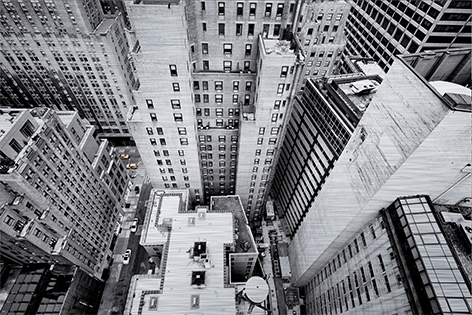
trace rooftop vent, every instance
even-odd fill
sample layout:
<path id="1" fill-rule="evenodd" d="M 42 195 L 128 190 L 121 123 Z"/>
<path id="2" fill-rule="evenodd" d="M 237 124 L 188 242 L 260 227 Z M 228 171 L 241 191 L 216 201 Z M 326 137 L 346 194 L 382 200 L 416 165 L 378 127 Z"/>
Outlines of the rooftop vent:
<path id="1" fill-rule="evenodd" d="M 191 283 L 192 287 L 197 288 L 204 288 L 206 287 L 205 280 L 205 276 L 206 272 L 204 271 L 192 271 L 192 276 Z"/>

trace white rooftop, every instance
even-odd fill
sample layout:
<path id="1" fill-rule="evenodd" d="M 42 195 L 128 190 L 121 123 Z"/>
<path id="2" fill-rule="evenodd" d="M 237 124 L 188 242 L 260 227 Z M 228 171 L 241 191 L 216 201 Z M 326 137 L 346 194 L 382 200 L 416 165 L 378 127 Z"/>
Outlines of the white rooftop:
<path id="1" fill-rule="evenodd" d="M 216 314 L 236 314 L 235 288 L 224 288 L 224 243 L 233 243 L 233 233 L 232 212 L 207 213 L 201 217 L 195 212 L 178 212 L 182 202 L 186 203 L 187 191 L 182 191 L 165 193 L 154 190 L 150 194 L 154 196 L 149 222 L 145 222 L 141 243 L 146 245 L 167 243 L 168 232 L 170 236 L 167 252 L 167 258 L 162 257 L 162 271 L 166 275 L 140 275 L 134 276 L 131 285 L 126 308 L 130 314 L 177 314 Z M 191 249 L 195 242 L 206 242 L 207 262 L 199 261 L 193 257 Z M 205 288 L 192 288 L 192 271 L 205 271 L 204 276 L 200 275 L 199 279 L 204 279 Z M 156 220 L 159 226 L 172 224 L 170 232 L 155 226 Z M 161 279 L 164 279 L 163 291 L 159 293 Z"/>

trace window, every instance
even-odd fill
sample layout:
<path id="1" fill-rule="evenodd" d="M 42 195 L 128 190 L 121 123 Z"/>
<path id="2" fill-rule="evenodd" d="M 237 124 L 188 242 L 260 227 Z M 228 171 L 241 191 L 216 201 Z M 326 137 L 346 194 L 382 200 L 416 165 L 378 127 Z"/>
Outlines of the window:
<path id="1" fill-rule="evenodd" d="M 244 64 L 244 71 L 248 72 L 249 70 L 250 72 L 250 61 L 245 61 Z"/>
<path id="2" fill-rule="evenodd" d="M 183 145 L 188 145 L 188 138 L 180 138 L 180 144 Z"/>
<path id="3" fill-rule="evenodd" d="M 288 66 L 282 66 L 281 71 L 280 77 L 286 77 L 288 72 Z"/>
<path id="4" fill-rule="evenodd" d="M 225 24 L 223 23 L 219 23 L 218 26 L 218 35 L 223 36 L 225 35 Z"/>
<path id="5" fill-rule="evenodd" d="M 266 153 L 267 156 L 273 156 L 275 151 L 273 150 L 275 149 L 268 149 Z"/>
<path id="6" fill-rule="evenodd" d="M 258 138 L 257 141 L 257 145 L 262 145 L 263 143 L 263 138 Z"/>
<path id="7" fill-rule="evenodd" d="M 157 115 L 154 113 L 150 113 L 150 117 L 152 121 L 157 121 L 158 119 L 157 120 Z"/>
<path id="8" fill-rule="evenodd" d="M 252 83 L 251 81 L 247 81 L 246 83 L 246 87 L 245 90 L 247 91 L 251 91 L 252 89 Z"/>
<path id="9" fill-rule="evenodd" d="M 201 99 L 200 94 L 195 94 L 195 102 L 201 102 Z"/>
<path id="10" fill-rule="evenodd" d="M 173 87 L 173 91 L 176 92 L 180 91 L 180 88 L 179 83 L 172 83 Z"/>
<path id="11" fill-rule="evenodd" d="M 200 81 L 194 81 L 193 84 L 194 90 L 199 90 L 200 89 L 199 82 Z"/>
<path id="12" fill-rule="evenodd" d="M 233 94 L 232 99 L 233 104 L 237 104 L 238 102 L 238 95 L 237 94 Z"/>
<path id="13" fill-rule="evenodd" d="M 185 127 L 180 127 L 176 128 L 178 129 L 178 134 L 181 135 L 186 135 L 187 133 L 187 132 Z"/>
<path id="14" fill-rule="evenodd" d="M 201 10 L 204 11 L 206 10 L 205 3 L 206 2 L 201 2 Z"/>
<path id="15" fill-rule="evenodd" d="M 202 43 L 202 54 L 208 54 L 208 43 Z"/>
<path id="16" fill-rule="evenodd" d="M 250 3 L 250 8 L 249 13 L 250 17 L 254 17 L 256 14 L 256 3 Z"/>
<path id="17" fill-rule="evenodd" d="M 223 101 L 223 95 L 221 94 L 216 94 L 215 97 L 215 102 L 218 103 L 222 103 Z"/>
<path id="18" fill-rule="evenodd" d="M 9 143 L 10 147 L 12 147 L 13 150 L 18 153 L 22 150 L 23 147 L 20 144 L 16 139 L 12 139 Z"/>
<path id="19" fill-rule="evenodd" d="M 216 108 L 215 111 L 216 116 L 221 117 L 223 116 L 223 108 Z"/>
<path id="20" fill-rule="evenodd" d="M 7 215 L 5 219 L 4 220 L 4 221 L 7 225 L 12 226 L 15 221 L 14 218 L 8 215 Z"/>
<path id="21" fill-rule="evenodd" d="M 220 91 L 223 90 L 223 81 L 215 81 L 215 89 L 216 91 Z"/>
<path id="22" fill-rule="evenodd" d="M 276 17 L 281 17 L 283 12 L 284 4 L 278 4 L 277 6 Z"/>
<path id="23" fill-rule="evenodd" d="M 243 12 L 244 4 L 240 2 L 238 2 L 237 5 L 237 16 L 242 16 L 243 14 Z"/>
<path id="24" fill-rule="evenodd" d="M 178 76 L 177 72 L 177 68 L 176 65 L 169 65 L 170 71 L 171 76 Z"/>
<path id="25" fill-rule="evenodd" d="M 203 31 L 207 31 L 207 27 L 206 23 L 202 23 L 202 27 Z"/>
<path id="26" fill-rule="evenodd" d="M 241 36 L 242 34 L 243 24 L 238 24 L 240 23 L 236 24 L 236 34 L 237 36 Z"/>
<path id="27" fill-rule="evenodd" d="M 260 127 L 259 130 L 259 135 L 264 135 L 265 131 L 265 127 Z"/>
<path id="28" fill-rule="evenodd" d="M 150 141 L 151 145 L 157 145 L 157 142 L 155 138 L 150 138 Z"/>
<path id="29" fill-rule="evenodd" d="M 22 127 L 21 127 L 20 131 L 24 137 L 28 138 L 32 136 L 34 132 L 34 127 L 32 123 L 31 123 L 28 119 Z"/>
<path id="30" fill-rule="evenodd" d="M 233 92 L 238 92 L 239 90 L 239 81 L 234 81 L 233 84 Z"/>
<path id="31" fill-rule="evenodd" d="M 279 24 L 275 24 L 274 27 L 273 32 L 273 36 L 276 37 L 280 35 L 280 33 L 281 25 Z"/>
<path id="32" fill-rule="evenodd" d="M 180 156 L 184 156 L 184 150 L 178 150 L 178 155 Z"/>
<path id="33" fill-rule="evenodd" d="M 271 16 L 272 8 L 272 3 L 267 3 L 265 9 L 265 15 L 266 17 L 270 17 Z"/>
<path id="34" fill-rule="evenodd" d="M 219 2 L 218 5 L 218 15 L 220 16 L 224 16 L 225 14 L 225 3 L 223 2 Z"/>
<path id="35" fill-rule="evenodd" d="M 207 94 L 203 94 L 203 100 L 206 104 L 207 103 L 209 102 L 209 95 Z"/>
<path id="36" fill-rule="evenodd" d="M 210 114 L 210 109 L 208 108 L 204 108 L 204 114 L 205 116 L 209 116 Z"/>
<path id="37" fill-rule="evenodd" d="M 276 100 L 274 103 L 274 110 L 279 110 L 281 101 L 280 100 Z"/>
<path id="38" fill-rule="evenodd" d="M 153 135 L 153 128 L 149 127 L 146 127 L 146 132 L 147 130 L 148 135 Z"/>
<path id="39" fill-rule="evenodd" d="M 246 94 L 244 100 L 244 105 L 250 105 L 250 95 L 248 94 Z"/>
<path id="40" fill-rule="evenodd" d="M 282 94 L 284 90 L 285 84 L 280 84 L 278 85 L 277 94 Z"/>
<path id="41" fill-rule="evenodd" d="M 161 138 L 159 139 L 160 141 L 161 146 L 162 145 L 166 145 L 166 141 L 165 138 Z"/>
<path id="42" fill-rule="evenodd" d="M 245 47 L 245 55 L 247 56 L 251 55 L 252 47 L 252 45 L 250 44 L 246 44 Z"/>
<path id="43" fill-rule="evenodd" d="M 279 127 L 272 127 L 271 130 L 271 135 L 277 135 L 279 132 Z"/>
<path id="44" fill-rule="evenodd" d="M 232 44 L 223 44 L 223 48 L 224 54 L 228 55 L 232 54 Z"/>
<path id="45" fill-rule="evenodd" d="M 228 72 L 232 70 L 232 62 L 230 61 L 224 61 L 223 64 L 223 68 L 225 72 Z"/>
<path id="46" fill-rule="evenodd" d="M 183 121 L 183 117 L 181 113 L 176 113 L 172 114 L 174 115 L 174 121 L 178 122 L 182 122 Z"/>
<path id="47" fill-rule="evenodd" d="M 209 70 L 209 61 L 205 60 L 203 62 L 203 70 Z"/>
<path id="48" fill-rule="evenodd" d="M 171 105 L 173 109 L 179 109 L 181 108 L 180 101 L 181 100 L 176 99 L 172 99 L 171 101 Z"/>
<path id="49" fill-rule="evenodd" d="M 159 135 L 164 135 L 163 128 L 161 127 L 156 127 L 157 133 Z"/>
<path id="50" fill-rule="evenodd" d="M 248 24 L 248 36 L 253 36 L 254 34 L 254 32 L 255 24 Z"/>
<path id="51" fill-rule="evenodd" d="M 270 138 L 268 143 L 270 144 L 268 145 L 275 145 L 277 140 L 277 138 Z"/>
<path id="52" fill-rule="evenodd" d="M 149 109 L 153 109 L 154 108 L 152 99 L 146 99 L 146 103 Z"/>

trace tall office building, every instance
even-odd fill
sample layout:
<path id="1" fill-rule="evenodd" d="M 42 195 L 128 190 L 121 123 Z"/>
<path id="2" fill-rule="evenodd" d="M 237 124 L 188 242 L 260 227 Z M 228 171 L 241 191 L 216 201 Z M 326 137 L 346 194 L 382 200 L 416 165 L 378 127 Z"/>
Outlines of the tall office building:
<path id="1" fill-rule="evenodd" d="M 1 89 L 0 100 L 3 106 L 18 107 L 29 107 L 44 106 L 59 110 L 75 110 L 97 127 L 104 136 L 130 138 L 124 114 L 132 103 L 131 87 L 139 83 L 135 78 L 132 60 L 128 57 L 129 47 L 126 35 L 126 22 L 125 13 L 120 12 L 120 4 L 113 0 L 104 1 L 94 0 L 66 1 L 46 0 L 2 1 L 0 5 L 0 22 L 2 26 L 0 41 L 0 81 Z M 105 12 L 101 7 L 102 2 Z"/>
<path id="2" fill-rule="evenodd" d="M 428 196 L 421 195 L 397 198 L 392 204 L 385 208 L 372 220 L 364 225 L 357 235 L 352 238 L 347 246 L 339 250 L 302 289 L 305 297 L 306 314 L 379 314 L 470 314 L 470 259 L 465 248 L 470 247 L 470 232 L 465 231 L 470 225 L 460 213 L 468 211 L 467 207 L 433 205 Z"/>
<path id="3" fill-rule="evenodd" d="M 128 114 L 128 123 L 147 169 L 152 173 L 161 175 L 152 177 L 154 187 L 164 188 L 190 188 L 190 199 L 197 203 L 208 203 L 212 195 L 239 194 L 250 220 L 260 218 L 262 207 L 267 194 L 267 189 L 277 158 L 280 141 L 297 85 L 303 83 L 305 77 L 330 74 L 339 60 L 339 56 L 344 46 L 343 27 L 350 5 L 345 1 L 281 1 L 268 3 L 264 1 L 241 2 L 227 1 L 136 1 L 127 1 L 127 9 L 132 27 L 131 37 L 135 39 L 133 57 L 141 84 L 134 92 L 137 104 Z"/>
<path id="4" fill-rule="evenodd" d="M 413 188 L 429 194 L 434 199 L 455 203 L 468 195 L 466 181 L 470 168 L 466 137 L 470 107 L 470 89 L 448 82 L 430 84 L 408 64 L 416 59 L 406 56 L 407 62 L 399 58 L 378 88 L 372 80 L 355 81 L 351 78 L 333 79 L 331 83 L 308 84 L 299 103 L 295 106 L 284 143 L 272 190 L 272 194 L 278 213 L 285 222 L 285 232 L 293 238 L 289 248 L 292 267 L 293 280 L 296 285 L 304 285 L 333 252 L 344 246 L 346 239 L 360 228 L 362 222 L 373 218 L 371 211 L 376 211 L 398 196 L 411 194 Z M 454 75 L 457 64 L 447 64 L 437 66 L 441 77 L 459 78 Z M 463 55 L 467 56 L 470 51 L 460 50 L 454 60 L 461 64 Z M 416 64 L 422 73 L 428 72 L 422 60 Z M 327 119 L 316 121 L 318 111 Z M 367 93 L 376 87 L 374 95 Z"/>
<path id="5" fill-rule="evenodd" d="M 286 133 L 271 188 L 271 192 L 285 231 L 286 235 L 293 236 L 297 231 L 315 199 L 329 176 L 337 160 L 343 151 L 370 102 L 382 80 L 377 76 L 367 76 L 359 71 L 356 75 L 336 76 L 320 81 L 310 80 L 306 82 L 303 94 L 295 99 L 290 119 L 286 127 Z M 366 85 L 371 86 L 360 94 L 353 87 Z"/>
<path id="6" fill-rule="evenodd" d="M 449 82 L 429 83 L 403 60 L 399 59 L 394 64 L 373 96 L 344 148 L 331 168 L 329 162 L 330 152 L 323 147 L 324 142 L 318 141 L 312 154 L 309 140 L 314 134 L 299 131 L 286 138 L 290 150 L 299 151 L 300 144 L 294 145 L 294 136 L 307 143 L 299 155 L 304 158 L 280 159 L 278 170 L 284 171 L 286 178 L 277 177 L 273 196 L 276 204 L 293 205 L 289 212 L 283 208 L 278 210 L 287 222 L 288 231 L 292 238 L 289 250 L 294 284 L 302 286 L 319 271 L 317 267 L 327 263 L 327 258 L 346 245 L 348 239 L 358 232 L 365 221 L 372 219 L 377 211 L 399 196 L 406 195 L 419 191 L 429 194 L 435 202 L 454 203 L 469 195 L 469 188 L 466 180 L 470 174 L 470 160 L 467 137 L 469 125 L 470 105 L 470 89 Z M 315 92 L 310 109 L 317 108 L 330 109 L 324 115 L 334 122 L 323 130 L 324 138 L 342 140 L 342 127 L 355 118 L 349 111 L 343 111 L 328 100 L 320 101 L 321 96 Z M 348 90 L 360 92 L 370 87 L 367 83 L 359 86 L 353 84 Z M 329 176 L 325 176 L 324 182 L 319 180 L 323 172 L 329 172 Z M 338 142 L 330 140 L 330 145 Z M 294 114 L 296 120 L 299 115 Z"/>
<path id="7" fill-rule="evenodd" d="M 73 266 L 56 264 L 52 265 L 44 264 L 28 264 L 19 269 L 15 268 L 10 270 L 7 284 L 2 286 L 2 290 L 9 289 L 9 294 L 3 302 L 0 308 L 0 315 L 21 315 L 25 314 L 48 315 L 85 315 L 96 314 L 100 303 L 100 298 L 104 285 L 102 281 L 95 279 L 79 268 Z"/>
<path id="8" fill-rule="evenodd" d="M 109 146 L 107 140 L 97 140 L 95 128 L 80 118 L 77 112 L 58 112 L 45 108 L 34 109 L 2 109 L 0 117 L 2 132 L 0 139 L 1 153 L 1 187 L 0 192 L 1 212 L 0 217 L 1 237 L 1 256 L 19 264 L 35 263 L 64 264 L 75 264 L 88 273 L 99 278 L 111 259 L 111 243 L 122 210 L 123 196 L 126 190 L 127 174 L 113 148 Z"/>
<path id="9" fill-rule="evenodd" d="M 346 26 L 347 38 L 346 50 L 352 55 L 359 55 L 363 57 L 373 58 L 386 72 L 394 60 L 393 56 L 400 54 L 411 53 L 450 48 L 471 47 L 471 6 L 470 1 L 442 0 L 436 1 L 381 1 L 353 0 L 352 7 Z"/>

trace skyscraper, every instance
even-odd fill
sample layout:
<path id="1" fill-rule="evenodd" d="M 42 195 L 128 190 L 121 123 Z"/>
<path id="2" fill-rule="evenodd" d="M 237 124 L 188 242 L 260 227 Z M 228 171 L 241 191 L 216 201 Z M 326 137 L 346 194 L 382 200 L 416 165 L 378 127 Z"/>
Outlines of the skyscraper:
<path id="1" fill-rule="evenodd" d="M 344 46 L 343 27 L 350 5 L 345 1 L 328 2 L 316 1 L 288 1 L 276 3 L 253 2 L 173 1 L 168 2 L 146 0 L 126 2 L 132 29 L 131 34 L 135 41 L 133 57 L 141 84 L 134 92 L 137 105 L 128 113 L 128 123 L 147 169 L 154 174 L 153 185 L 162 188 L 190 188 L 190 199 L 197 203 L 208 203 L 212 195 L 239 194 L 247 214 L 251 220 L 260 218 L 267 190 L 278 155 L 278 150 L 293 96 L 306 77 L 330 74 L 338 63 Z"/>
<path id="2" fill-rule="evenodd" d="M 352 7 L 346 26 L 347 38 L 347 51 L 352 55 L 373 58 L 386 72 L 394 61 L 394 55 L 421 52 L 432 50 L 466 47 L 471 47 L 471 9 L 469 1 L 442 0 L 436 1 L 379 1 L 353 0 Z"/>
<path id="3" fill-rule="evenodd" d="M 133 102 L 131 88 L 139 83 L 135 79 L 133 63 L 128 54 L 130 48 L 127 40 L 125 12 L 119 12 L 119 5 L 113 5 L 113 1 L 88 0 L 84 1 L 29 0 L 27 1 L 1 1 L 0 6 L 0 21 L 2 28 L 0 39 L 0 80 L 1 90 L 0 99 L 3 106 L 20 107 L 29 107 L 44 106 L 59 110 L 75 110 L 97 127 L 104 136 L 130 138 L 129 131 L 123 114 Z M 107 10 L 103 11 L 101 2 Z"/>
<path id="4" fill-rule="evenodd" d="M 336 76 L 321 81 L 307 80 L 302 96 L 295 98 L 290 119 L 286 127 L 286 134 L 274 178 L 272 183 L 271 192 L 287 235 L 292 236 L 296 233 L 313 202 L 317 197 L 349 140 L 376 91 L 382 81 L 379 76 L 367 76 L 362 73 L 356 75 Z M 355 90 L 355 86 L 370 86 L 365 91 Z"/>
<path id="5" fill-rule="evenodd" d="M 434 205 L 427 195 L 399 197 L 389 206 L 381 210 L 377 216 L 363 226 L 360 232 L 351 239 L 348 245 L 338 251 L 303 288 L 306 304 L 307 314 L 333 313 L 360 314 L 394 313 L 399 314 L 469 314 L 471 310 L 469 301 L 470 291 L 470 279 L 468 274 L 470 261 L 462 244 L 471 243 L 469 238 L 464 231 L 464 227 L 470 226 L 461 214 L 460 209 L 465 213 L 467 209 L 456 206 Z M 455 217 L 458 224 L 447 222 L 445 218 Z"/>
<path id="6" fill-rule="evenodd" d="M 373 218 L 376 212 L 399 196 L 412 194 L 416 191 L 427 193 L 435 202 L 454 203 L 469 195 L 469 186 L 466 180 L 470 174 L 470 158 L 468 137 L 470 109 L 470 89 L 450 83 L 429 83 L 400 58 L 394 63 L 370 102 L 347 144 L 337 160 L 325 182 L 306 213 L 298 219 L 301 223 L 291 242 L 289 249 L 294 285 L 305 285 L 319 270 L 339 249 L 344 247 L 352 236 L 358 233 L 363 223 Z M 311 163 L 319 162 L 315 158 Z"/>
<path id="7" fill-rule="evenodd" d="M 82 120 L 76 112 L 58 112 L 45 108 L 3 110 L 0 115 L 2 132 L 0 140 L 1 148 L 1 187 L 0 191 L 1 209 L 1 256 L 17 263 L 26 264 L 30 263 L 75 264 L 91 275 L 100 278 L 111 259 L 111 245 L 114 233 L 118 225 L 128 178 L 124 168 L 114 151 L 105 140 L 97 140 L 95 128 Z"/>

